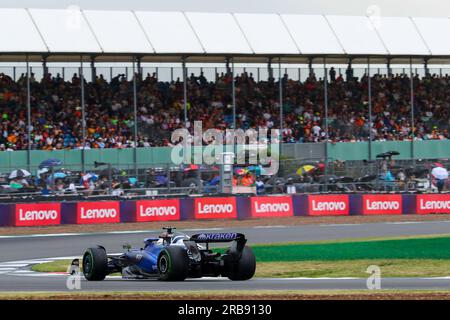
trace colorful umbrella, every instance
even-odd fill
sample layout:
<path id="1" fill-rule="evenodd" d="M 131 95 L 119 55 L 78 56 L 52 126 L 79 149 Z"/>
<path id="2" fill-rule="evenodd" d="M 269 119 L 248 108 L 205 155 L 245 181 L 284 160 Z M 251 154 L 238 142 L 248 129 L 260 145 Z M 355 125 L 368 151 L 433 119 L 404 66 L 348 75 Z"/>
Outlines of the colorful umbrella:
<path id="1" fill-rule="evenodd" d="M 315 168 L 316 170 L 316 167 L 311 165 L 305 165 L 301 167 L 296 171 L 296 174 L 300 176 L 304 174 L 314 170 Z"/>
<path id="2" fill-rule="evenodd" d="M 194 170 L 198 170 L 199 168 L 199 166 L 194 164 L 191 164 L 187 166 L 183 169 L 183 172 L 186 172 Z"/>
<path id="3" fill-rule="evenodd" d="M 83 175 L 82 179 L 85 181 L 90 180 L 88 179 L 93 179 L 91 180 L 95 181 L 99 178 L 98 177 L 96 174 L 92 173 L 88 173 L 84 175 Z"/>
<path id="4" fill-rule="evenodd" d="M 31 173 L 26 170 L 22 169 L 17 169 L 19 170 L 14 170 L 10 173 L 9 178 L 10 179 L 23 178 L 31 176 Z"/>
<path id="5" fill-rule="evenodd" d="M 62 163 L 62 161 L 57 159 L 48 159 L 43 161 L 42 161 L 40 165 L 39 166 L 40 169 L 45 168 L 49 168 L 61 165 Z"/>
<path id="6" fill-rule="evenodd" d="M 235 174 L 238 175 L 244 175 L 248 173 L 250 171 L 244 168 L 239 168 L 235 170 Z"/>
<path id="7" fill-rule="evenodd" d="M 441 167 L 435 167 L 434 169 L 433 167 L 432 173 L 431 171 L 432 176 L 436 178 L 436 179 L 443 180 L 448 179 L 449 175 L 448 171 L 445 168 Z"/>
<path id="8" fill-rule="evenodd" d="M 266 174 L 264 173 L 266 172 L 264 168 L 261 167 L 263 166 L 257 165 L 258 166 L 254 165 L 255 166 L 250 166 L 246 168 L 250 171 L 254 171 L 256 175 Z"/>

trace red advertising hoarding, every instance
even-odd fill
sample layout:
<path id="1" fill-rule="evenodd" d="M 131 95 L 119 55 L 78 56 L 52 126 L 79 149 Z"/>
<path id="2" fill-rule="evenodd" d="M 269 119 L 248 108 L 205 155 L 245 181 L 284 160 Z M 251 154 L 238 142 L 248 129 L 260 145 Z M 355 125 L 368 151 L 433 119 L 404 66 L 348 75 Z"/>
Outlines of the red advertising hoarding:
<path id="1" fill-rule="evenodd" d="M 15 204 L 15 213 L 14 226 L 38 226 L 59 225 L 61 220 L 61 207 L 60 203 L 32 203 L 28 204 Z"/>
<path id="2" fill-rule="evenodd" d="M 212 219 L 233 218 L 237 218 L 237 212 L 236 201 L 235 197 L 225 197 L 221 198 L 194 198 L 194 215 L 195 219 Z"/>
<path id="3" fill-rule="evenodd" d="M 416 213 L 419 214 L 442 213 L 450 213 L 450 194 L 417 194 L 416 197 Z"/>
<path id="4" fill-rule="evenodd" d="M 308 195 L 308 215 L 313 216 L 326 216 L 345 215 L 349 215 L 349 199 L 348 195 Z"/>
<path id="5" fill-rule="evenodd" d="M 293 209 L 292 196 L 282 196 L 270 197 L 267 196 L 263 197 L 250 197 L 251 205 L 251 217 L 280 217 L 293 216 L 294 212 Z"/>
<path id="6" fill-rule="evenodd" d="M 120 222 L 120 208 L 119 201 L 101 201 L 97 202 L 79 202 L 77 205 L 77 224 L 86 224 L 109 223 L 113 223 Z"/>
<path id="7" fill-rule="evenodd" d="M 169 199 L 165 200 L 142 200 L 136 201 L 136 222 L 162 221 L 169 221 L 180 220 L 180 206 L 179 199 Z"/>
<path id="8" fill-rule="evenodd" d="M 402 195 L 393 194 L 391 195 L 377 194 L 379 195 L 362 195 L 362 211 L 363 215 L 401 215 L 403 210 L 402 205 Z"/>

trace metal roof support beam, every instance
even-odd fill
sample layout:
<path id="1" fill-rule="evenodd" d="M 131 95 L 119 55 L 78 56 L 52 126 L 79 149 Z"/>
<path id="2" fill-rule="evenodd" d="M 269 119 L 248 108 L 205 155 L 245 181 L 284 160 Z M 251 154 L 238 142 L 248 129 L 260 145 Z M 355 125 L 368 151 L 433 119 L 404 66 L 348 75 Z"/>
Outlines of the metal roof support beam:
<path id="1" fill-rule="evenodd" d="M 415 136 L 414 132 L 415 128 L 415 124 L 414 103 L 414 80 L 412 62 L 412 56 L 410 59 L 410 96 L 411 116 L 411 156 L 410 154 L 411 160 L 412 158 L 415 163 L 414 150 L 414 140 Z"/>
<path id="2" fill-rule="evenodd" d="M 137 58 L 133 57 L 132 67 L 133 73 L 133 110 L 134 132 L 134 140 L 133 138 L 134 144 L 133 152 L 134 158 L 134 165 L 135 177 L 138 178 L 137 158 L 138 136 L 138 126 L 137 105 L 137 79 L 136 79 L 139 72 L 136 72 L 136 62 Z"/>
<path id="3" fill-rule="evenodd" d="M 86 126 L 85 105 L 85 91 L 83 67 L 83 57 L 81 54 L 80 59 L 80 70 L 79 75 L 80 83 L 81 99 L 82 125 L 82 171 L 84 174 L 85 170 L 85 158 L 86 136 Z"/>
<path id="4" fill-rule="evenodd" d="M 353 80 L 353 72 L 352 65 L 353 59 L 354 58 L 350 57 L 348 59 L 348 64 L 346 72 L 346 81 L 348 81 Z"/>
<path id="5" fill-rule="evenodd" d="M 283 138 L 283 125 L 284 127 L 283 118 L 283 81 L 281 65 L 281 57 L 278 58 L 279 84 L 279 100 L 280 124 L 280 143 L 282 142 Z"/>
<path id="6" fill-rule="evenodd" d="M 368 147 L 369 149 L 368 156 L 370 162 L 372 159 L 372 142 L 373 138 L 372 125 L 372 87 L 371 83 L 370 66 L 370 57 L 368 57 L 367 60 L 367 67 L 368 95 L 368 111 L 369 115 L 368 120 L 369 124 L 368 129 L 369 127 L 369 138 Z M 389 71 L 389 66 L 388 69 Z"/>
<path id="7" fill-rule="evenodd" d="M 95 57 L 93 57 L 95 56 L 91 57 L 90 65 L 91 69 L 91 73 L 92 83 L 95 83 L 96 81 L 97 76 L 96 72 L 95 61 Z"/>
<path id="8" fill-rule="evenodd" d="M 387 60 L 387 71 L 388 77 L 392 75 L 391 61 L 392 59 L 390 58 L 385 59 Z"/>
<path id="9" fill-rule="evenodd" d="M 44 78 L 45 77 L 49 74 L 48 73 L 47 60 L 47 56 L 45 55 L 43 55 L 41 60 L 42 64 Z"/>
<path id="10" fill-rule="evenodd" d="M 267 66 L 268 70 L 268 77 L 269 79 L 273 79 L 273 75 L 272 62 L 272 58 L 268 58 Z"/>
<path id="11" fill-rule="evenodd" d="M 236 130 L 236 99 L 235 80 L 235 74 L 234 63 L 234 59 L 232 59 L 232 71 L 231 75 L 232 89 L 232 99 L 233 117 L 233 129 Z"/>
<path id="12" fill-rule="evenodd" d="M 231 71 L 230 66 L 230 59 L 231 61 L 230 57 L 226 57 L 225 60 L 226 74 L 229 75 L 230 75 Z"/>
<path id="13" fill-rule="evenodd" d="M 187 75 L 186 60 L 186 56 L 182 57 L 182 63 L 183 83 L 183 100 L 184 114 L 184 118 L 185 128 L 187 129 L 188 116 L 187 109 Z"/>
<path id="14" fill-rule="evenodd" d="M 27 149 L 27 168 L 31 173 L 31 148 L 32 144 L 31 133 L 31 99 L 30 76 L 29 57 L 27 53 L 26 58 L 26 68 L 27 80 L 26 84 L 27 88 L 26 90 L 27 96 L 27 140 L 28 144 Z"/>
<path id="15" fill-rule="evenodd" d="M 328 148 L 329 135 L 328 124 L 328 84 L 327 73 L 328 73 L 327 69 L 326 58 L 323 59 L 324 75 L 323 89 L 324 91 L 324 110 L 325 118 L 324 116 L 325 122 L 325 165 L 324 172 L 325 180 L 324 191 L 327 192 L 328 186 L 328 165 L 329 161 L 328 156 L 329 151 Z"/>
<path id="16" fill-rule="evenodd" d="M 424 58 L 424 66 L 425 76 L 428 76 L 430 72 L 429 69 L 428 64 L 429 58 Z"/>
<path id="17" fill-rule="evenodd" d="M 141 57 L 136 57 L 136 61 L 137 71 L 138 78 L 141 82 L 143 78 L 143 71 L 141 65 Z"/>
<path id="18" fill-rule="evenodd" d="M 313 61 L 313 58 L 311 57 L 309 58 L 308 59 L 308 65 L 309 73 L 308 77 L 310 77 L 314 72 L 312 65 Z"/>

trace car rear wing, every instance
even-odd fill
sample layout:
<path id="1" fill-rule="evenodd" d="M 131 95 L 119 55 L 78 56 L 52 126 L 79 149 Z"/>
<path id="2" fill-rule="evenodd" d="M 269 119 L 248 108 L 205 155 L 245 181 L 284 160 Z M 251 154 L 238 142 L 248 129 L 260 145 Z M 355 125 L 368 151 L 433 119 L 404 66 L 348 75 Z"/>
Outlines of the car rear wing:
<path id="1" fill-rule="evenodd" d="M 206 249 L 209 250 L 209 243 L 218 242 L 216 243 L 232 242 L 231 246 L 230 246 L 225 254 L 221 255 L 221 259 L 237 261 L 241 256 L 247 240 L 243 234 L 239 233 L 203 233 L 199 234 L 192 235 L 190 239 L 183 241 L 188 248 L 192 248 L 192 243 L 206 243 Z"/>
<path id="2" fill-rule="evenodd" d="M 237 241 L 238 242 L 246 241 L 245 237 L 243 234 L 239 233 L 199 233 L 201 234 L 196 234 L 191 236 L 191 240 L 198 243 L 225 242 Z"/>

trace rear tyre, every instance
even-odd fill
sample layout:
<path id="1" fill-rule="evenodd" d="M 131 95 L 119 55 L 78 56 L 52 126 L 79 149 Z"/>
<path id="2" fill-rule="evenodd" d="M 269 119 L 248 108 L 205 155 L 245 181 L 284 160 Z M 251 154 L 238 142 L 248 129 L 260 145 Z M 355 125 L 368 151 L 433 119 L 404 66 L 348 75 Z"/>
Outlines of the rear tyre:
<path id="1" fill-rule="evenodd" d="M 158 267 L 159 279 L 165 281 L 181 281 L 185 280 L 188 274 L 189 258 L 186 249 L 182 247 L 178 246 L 170 246 L 163 249 L 162 250 L 158 258 L 157 267 Z"/>
<path id="2" fill-rule="evenodd" d="M 249 280 L 254 276 L 256 268 L 256 259 L 254 254 L 251 248 L 247 246 L 245 246 L 242 252 L 241 258 L 236 262 L 232 262 L 229 267 L 228 278 L 231 280 L 236 281 Z"/>
<path id="3" fill-rule="evenodd" d="M 83 273 L 85 277 L 88 281 L 99 281 L 104 280 L 108 272 L 108 260 L 107 255 L 105 249 L 100 247 L 94 248 L 88 248 L 83 256 L 82 268 L 83 266 Z"/>

